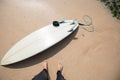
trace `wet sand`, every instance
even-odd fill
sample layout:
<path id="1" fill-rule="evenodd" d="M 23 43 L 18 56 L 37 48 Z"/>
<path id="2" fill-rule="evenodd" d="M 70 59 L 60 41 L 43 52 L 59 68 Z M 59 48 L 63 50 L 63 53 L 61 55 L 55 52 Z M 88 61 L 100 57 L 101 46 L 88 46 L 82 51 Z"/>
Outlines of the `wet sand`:
<path id="1" fill-rule="evenodd" d="M 67 80 L 119 80 L 120 78 L 120 25 L 120 21 L 117 20 L 112 17 L 109 11 L 105 7 L 105 6 L 98 1 L 96 0 L 68 0 L 70 1 L 64 0 L 59 1 L 55 0 L 43 0 L 45 1 L 37 0 L 5 0 L 1 0 L 0 3 L 0 61 L 2 58 L 9 49 L 18 41 L 32 32 L 49 24 L 54 20 L 60 20 L 64 17 L 67 19 L 76 19 L 80 22 L 84 23 L 82 19 L 82 16 L 87 15 L 91 16 L 93 20 L 93 23 L 95 27 L 95 31 L 93 32 L 88 32 L 80 28 L 77 30 L 71 35 L 65 39 L 54 46 L 43 52 L 42 53 L 23 61 L 12 65 L 6 66 L 0 66 L 0 80 L 30 80 L 37 74 L 42 70 L 42 61 L 47 60 L 49 64 L 49 72 L 51 80 L 55 80 L 56 78 L 57 63 L 60 62 L 64 65 L 63 74 L 66 79 Z"/>

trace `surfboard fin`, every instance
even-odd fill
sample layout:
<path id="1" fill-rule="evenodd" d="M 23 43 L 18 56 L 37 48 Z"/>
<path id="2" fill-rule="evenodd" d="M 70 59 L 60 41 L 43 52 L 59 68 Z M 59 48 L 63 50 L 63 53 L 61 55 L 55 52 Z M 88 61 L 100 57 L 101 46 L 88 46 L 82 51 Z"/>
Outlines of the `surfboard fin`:
<path id="1" fill-rule="evenodd" d="M 68 31 L 68 32 L 72 32 L 73 30 L 73 28 Z"/>

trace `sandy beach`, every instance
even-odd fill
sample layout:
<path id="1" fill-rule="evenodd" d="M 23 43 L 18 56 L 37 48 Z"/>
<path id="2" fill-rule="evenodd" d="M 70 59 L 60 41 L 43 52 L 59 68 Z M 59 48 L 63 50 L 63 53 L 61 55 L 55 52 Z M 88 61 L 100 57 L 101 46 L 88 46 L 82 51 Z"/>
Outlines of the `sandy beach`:
<path id="1" fill-rule="evenodd" d="M 95 28 L 94 32 L 88 32 L 81 28 L 78 29 L 72 34 L 57 44 L 43 52 L 39 54 L 21 62 L 12 65 L 6 66 L 0 66 L 0 80 L 30 80 L 37 74 L 42 70 L 42 63 L 44 60 L 48 60 L 49 72 L 51 80 L 56 80 L 57 63 L 60 62 L 64 65 L 63 74 L 66 80 L 119 80 L 120 78 L 120 21 L 119 21 L 112 17 L 112 15 L 108 9 L 100 2 L 97 0 L 59 0 L 61 1 L 55 0 L 0 0 L 0 61 L 2 58 L 11 47 L 17 42 L 26 36 L 34 31 L 39 29 L 47 25 L 52 23 L 52 21 L 57 20 L 61 20 L 62 18 L 71 19 L 77 19 L 78 22 L 85 23 L 82 19 L 83 15 L 87 15 L 91 16 Z"/>

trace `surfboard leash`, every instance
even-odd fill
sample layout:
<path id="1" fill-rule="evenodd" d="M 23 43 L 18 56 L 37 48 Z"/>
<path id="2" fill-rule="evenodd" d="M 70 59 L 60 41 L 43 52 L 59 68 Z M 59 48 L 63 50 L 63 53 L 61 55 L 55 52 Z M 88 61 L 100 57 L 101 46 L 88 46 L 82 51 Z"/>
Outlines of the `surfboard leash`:
<path id="1" fill-rule="evenodd" d="M 86 15 L 84 15 L 82 19 L 85 23 L 86 24 L 78 23 L 80 25 L 78 26 L 89 32 L 94 32 L 94 26 L 92 22 L 92 18 L 90 16 Z M 90 30 L 85 27 L 89 27 L 87 26 L 91 27 L 91 30 Z"/>
<path id="2" fill-rule="evenodd" d="M 94 32 L 94 26 L 92 22 L 92 18 L 90 16 L 86 15 L 85 14 L 82 18 L 82 20 L 86 23 L 84 24 L 77 22 L 77 23 L 79 26 L 80 27 L 89 32 Z M 58 27 L 60 27 L 58 26 L 62 23 L 65 23 L 64 17 L 60 22 L 58 21 L 53 21 L 53 26 Z M 73 31 L 73 29 L 76 25 L 72 27 L 69 31 L 69 32 L 72 31 Z M 73 22 L 78 20 L 73 20 L 72 24 L 71 22 L 70 25 L 75 24 L 75 22 Z M 88 25 L 91 29 L 89 31 L 89 27 L 87 30 Z"/>

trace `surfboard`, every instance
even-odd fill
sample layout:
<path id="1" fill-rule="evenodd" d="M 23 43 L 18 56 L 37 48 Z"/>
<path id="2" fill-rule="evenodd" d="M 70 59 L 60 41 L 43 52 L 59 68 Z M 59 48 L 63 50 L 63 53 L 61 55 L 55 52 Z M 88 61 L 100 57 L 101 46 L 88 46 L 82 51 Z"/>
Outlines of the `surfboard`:
<path id="1" fill-rule="evenodd" d="M 69 35 L 74 31 L 76 30 L 79 25 L 77 21 L 71 20 L 65 20 L 58 22 L 59 21 L 54 21 L 53 23 L 42 28 L 30 34 L 16 43 L 6 54 L 2 59 L 0 64 L 3 65 L 7 65 L 19 62 L 20 61 L 24 60 L 33 56 L 45 50 L 54 45 L 60 41 L 62 40 Z"/>

